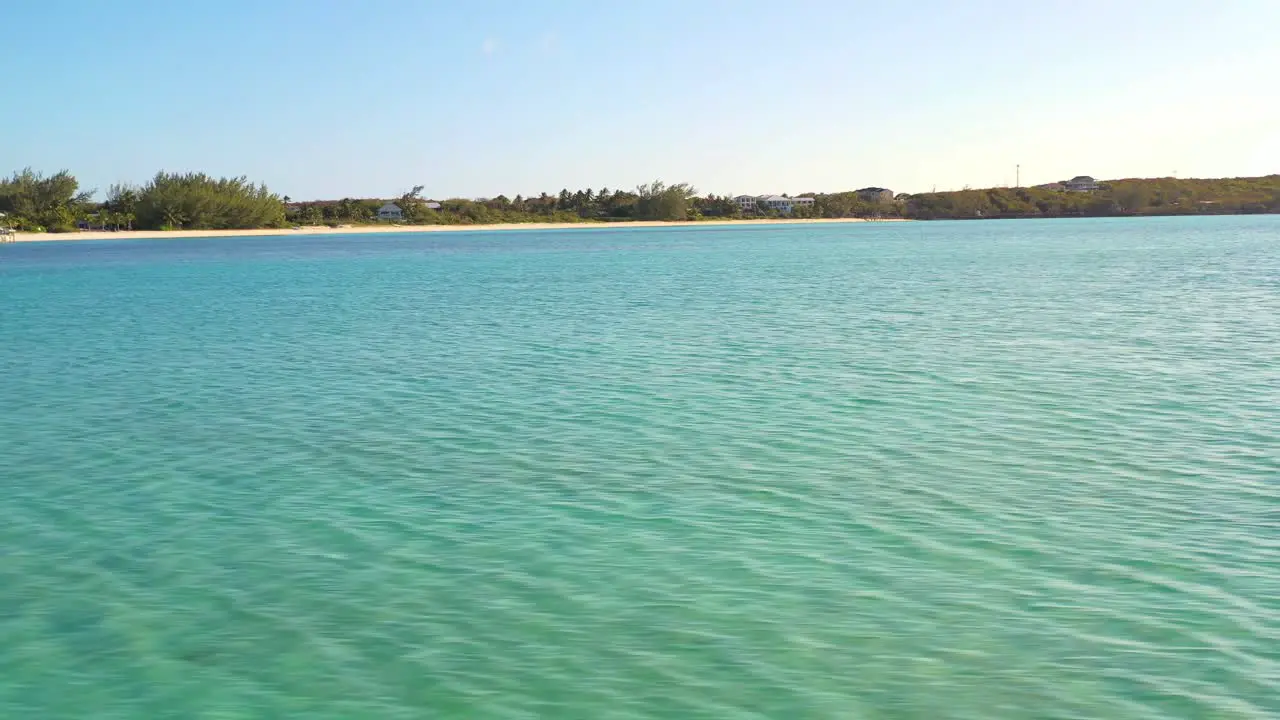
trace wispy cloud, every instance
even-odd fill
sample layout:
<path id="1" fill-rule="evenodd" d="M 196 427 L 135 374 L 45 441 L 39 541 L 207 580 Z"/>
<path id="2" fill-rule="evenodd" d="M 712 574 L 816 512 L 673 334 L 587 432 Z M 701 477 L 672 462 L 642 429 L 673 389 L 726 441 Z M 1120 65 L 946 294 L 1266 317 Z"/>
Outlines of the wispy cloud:
<path id="1" fill-rule="evenodd" d="M 497 53 L 500 48 L 500 43 L 498 39 L 493 37 L 489 37 L 484 40 L 481 45 L 481 52 L 487 56 L 491 56 Z"/>

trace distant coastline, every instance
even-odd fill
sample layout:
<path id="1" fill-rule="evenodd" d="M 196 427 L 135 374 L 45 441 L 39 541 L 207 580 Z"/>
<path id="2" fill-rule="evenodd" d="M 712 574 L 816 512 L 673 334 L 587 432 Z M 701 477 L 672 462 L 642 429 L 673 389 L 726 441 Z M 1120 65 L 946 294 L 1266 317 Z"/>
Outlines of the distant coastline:
<path id="1" fill-rule="evenodd" d="M 877 222 L 905 222 L 902 218 L 873 219 L 859 218 L 817 218 L 813 219 L 750 219 L 728 220 L 675 221 L 576 222 L 556 223 L 516 223 L 461 225 L 388 225 L 303 226 L 291 229 L 271 228 L 232 230 L 156 230 L 86 231 L 62 233 L 17 233 L 14 240 L 21 242 L 205 238 L 222 237 L 350 235 L 522 230 L 554 230 L 644 228 L 834 224 Z"/>
<path id="2" fill-rule="evenodd" d="M 28 168 L 0 180 L 0 229 L 13 229 L 26 241 L 58 235 L 84 239 L 234 235 L 269 235 L 519 229 L 564 229 L 588 227 L 729 223 L 844 222 L 903 220 L 1054 218 L 1261 214 L 1280 213 L 1280 174 L 1259 177 L 1204 179 L 1168 178 L 1097 180 L 1084 174 L 1054 184 L 903 194 L 875 186 L 832 193 L 752 195 L 701 195 L 688 183 L 666 184 L 658 180 L 629 190 L 602 188 L 513 197 L 429 199 L 418 185 L 397 197 L 298 201 L 243 178 L 218 178 L 202 173 L 159 173 L 144 185 L 117 184 L 108 188 L 101 203 L 67 170 L 48 176 Z"/>

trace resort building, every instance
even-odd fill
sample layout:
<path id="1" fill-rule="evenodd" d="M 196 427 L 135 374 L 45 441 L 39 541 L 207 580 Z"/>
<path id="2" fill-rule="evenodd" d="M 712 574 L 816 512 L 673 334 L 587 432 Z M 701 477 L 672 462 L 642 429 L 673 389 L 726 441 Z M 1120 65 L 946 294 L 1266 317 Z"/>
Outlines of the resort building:
<path id="1" fill-rule="evenodd" d="M 404 217 L 401 208 L 394 203 L 389 202 L 380 207 L 377 213 L 378 220 L 400 220 Z"/>

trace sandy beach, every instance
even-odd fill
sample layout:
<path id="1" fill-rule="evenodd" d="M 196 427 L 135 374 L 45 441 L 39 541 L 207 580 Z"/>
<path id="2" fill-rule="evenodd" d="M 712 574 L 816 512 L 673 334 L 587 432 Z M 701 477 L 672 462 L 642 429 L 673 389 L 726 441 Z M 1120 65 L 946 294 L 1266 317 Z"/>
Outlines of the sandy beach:
<path id="1" fill-rule="evenodd" d="M 903 222 L 903 219 L 868 220 L 857 218 L 783 220 L 782 219 L 664 222 L 656 221 L 560 223 L 517 223 L 482 225 L 380 225 L 331 227 L 325 226 L 309 226 L 293 229 L 207 230 L 153 231 L 85 231 L 74 233 L 18 233 L 13 237 L 17 242 L 97 240 L 165 239 L 258 236 L 329 235 L 361 235 L 365 234 L 524 230 L 558 230 L 662 227 L 750 225 L 837 224 L 871 222 Z"/>

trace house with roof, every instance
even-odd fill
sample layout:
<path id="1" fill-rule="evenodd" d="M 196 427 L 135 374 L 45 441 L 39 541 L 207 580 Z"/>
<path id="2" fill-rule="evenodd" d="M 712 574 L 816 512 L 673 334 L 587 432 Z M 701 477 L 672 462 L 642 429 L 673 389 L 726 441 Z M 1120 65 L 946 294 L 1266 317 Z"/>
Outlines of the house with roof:
<path id="1" fill-rule="evenodd" d="M 815 199 L 811 197 L 792 197 L 790 198 L 793 208 L 799 207 L 802 208 L 812 208 L 815 203 Z"/>
<path id="2" fill-rule="evenodd" d="M 1091 176 L 1076 176 L 1070 180 L 1062 183 L 1066 191 L 1071 192 L 1091 192 L 1099 189 L 1100 185 Z"/>
<path id="3" fill-rule="evenodd" d="M 894 193 L 889 189 L 877 187 L 866 187 L 855 191 L 858 197 L 865 202 L 873 203 L 886 202 L 892 202 L 895 198 Z"/>
<path id="4" fill-rule="evenodd" d="M 399 220 L 403 219 L 403 212 L 399 206 L 391 202 L 387 202 L 377 210 L 377 216 L 379 220 Z"/>
<path id="5" fill-rule="evenodd" d="M 782 214 L 790 214 L 795 207 L 812 207 L 814 204 L 814 198 L 808 197 L 790 197 L 783 195 L 770 195 L 766 196 L 761 196 L 756 199 L 756 207 L 778 212 Z"/>
<path id="6" fill-rule="evenodd" d="M 789 214 L 797 207 L 812 207 L 816 201 L 811 197 L 791 197 L 784 195 L 739 195 L 734 197 L 733 201 L 744 214 L 748 214 L 766 211 L 771 211 L 783 214 Z"/>

